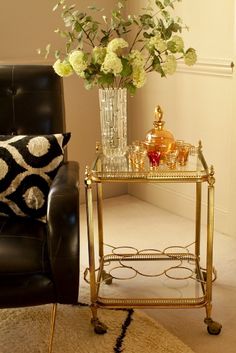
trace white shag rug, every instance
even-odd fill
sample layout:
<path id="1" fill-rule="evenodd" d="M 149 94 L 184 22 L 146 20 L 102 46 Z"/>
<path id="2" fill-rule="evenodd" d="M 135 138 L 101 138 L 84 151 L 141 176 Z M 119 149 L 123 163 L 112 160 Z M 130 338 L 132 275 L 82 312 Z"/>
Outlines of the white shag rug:
<path id="1" fill-rule="evenodd" d="M 59 305 L 57 311 L 57 316 L 53 348 L 53 353 L 145 353 L 194 353 L 191 349 L 161 326 L 140 311 L 132 311 L 99 309 L 99 317 L 109 328 L 107 333 L 103 335 L 96 335 L 90 323 L 91 316 L 91 312 L 88 306 L 79 306 Z M 47 353 L 51 306 L 46 304 L 45 306 L 15 309 L 0 309 L 0 353 Z"/>

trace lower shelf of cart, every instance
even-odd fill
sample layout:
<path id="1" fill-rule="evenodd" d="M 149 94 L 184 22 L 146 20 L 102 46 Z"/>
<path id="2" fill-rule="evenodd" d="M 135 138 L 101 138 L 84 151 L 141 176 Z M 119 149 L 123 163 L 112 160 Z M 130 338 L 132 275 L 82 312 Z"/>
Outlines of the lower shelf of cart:
<path id="1" fill-rule="evenodd" d="M 199 262 L 193 254 L 185 253 L 164 253 L 155 252 L 151 253 L 116 255 L 112 254 L 104 256 L 101 262 L 97 280 L 98 293 L 97 302 L 98 306 L 115 307 L 157 307 L 175 307 L 179 308 L 194 307 L 200 307 L 206 305 L 207 301 L 206 294 L 206 283 L 204 279 L 204 274 L 200 267 Z"/>

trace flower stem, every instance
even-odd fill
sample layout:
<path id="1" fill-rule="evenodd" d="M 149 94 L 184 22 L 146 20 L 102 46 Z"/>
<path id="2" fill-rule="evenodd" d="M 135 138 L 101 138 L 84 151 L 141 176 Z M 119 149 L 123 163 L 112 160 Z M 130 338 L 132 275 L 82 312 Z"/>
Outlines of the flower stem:
<path id="1" fill-rule="evenodd" d="M 138 38 L 138 37 L 142 31 L 143 29 L 141 26 L 138 32 L 137 32 L 132 44 L 130 48 L 129 52 L 131 52 Z"/>

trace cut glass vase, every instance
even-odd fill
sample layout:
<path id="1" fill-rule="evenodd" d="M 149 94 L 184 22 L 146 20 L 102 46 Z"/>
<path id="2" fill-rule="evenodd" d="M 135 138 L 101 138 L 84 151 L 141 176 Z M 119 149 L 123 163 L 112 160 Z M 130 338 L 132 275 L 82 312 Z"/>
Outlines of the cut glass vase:
<path id="1" fill-rule="evenodd" d="M 109 158 L 122 157 L 124 156 L 127 150 L 127 89 L 125 88 L 114 89 L 110 88 L 104 89 L 99 89 L 100 121 L 101 127 L 101 140 L 103 152 L 104 155 Z"/>

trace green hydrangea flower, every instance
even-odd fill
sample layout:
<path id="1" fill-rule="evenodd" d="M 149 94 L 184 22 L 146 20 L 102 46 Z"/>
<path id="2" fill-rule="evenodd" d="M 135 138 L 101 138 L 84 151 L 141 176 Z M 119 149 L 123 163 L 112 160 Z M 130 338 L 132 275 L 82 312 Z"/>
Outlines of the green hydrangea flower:
<path id="1" fill-rule="evenodd" d="M 69 55 L 68 60 L 73 69 L 79 76 L 84 77 L 84 71 L 88 66 L 87 59 L 87 55 L 81 50 L 75 50 Z"/>
<path id="2" fill-rule="evenodd" d="M 104 61 L 101 67 L 101 71 L 102 71 L 105 73 L 112 73 L 116 76 L 122 72 L 123 67 L 121 59 L 113 52 L 108 52 L 105 57 Z"/>
<path id="3" fill-rule="evenodd" d="M 120 49 L 122 49 L 128 47 L 128 43 L 122 38 L 116 38 L 112 39 L 108 44 L 107 47 L 107 51 L 110 51 L 115 53 Z"/>
<path id="4" fill-rule="evenodd" d="M 53 68 L 56 73 L 60 76 L 62 77 L 66 77 L 72 75 L 73 73 L 73 69 L 69 62 L 66 60 L 62 61 L 59 59 L 53 64 Z"/>
<path id="5" fill-rule="evenodd" d="M 171 40 L 171 41 L 168 42 L 168 48 L 173 52 L 182 52 L 184 49 L 184 43 L 183 39 L 179 36 L 178 35 L 174 35 Z"/>
<path id="6" fill-rule="evenodd" d="M 148 49 L 150 50 L 154 50 L 154 49 L 160 52 L 161 53 L 163 52 L 167 49 L 167 45 L 166 41 L 162 39 L 160 34 L 156 34 L 158 35 L 151 37 L 147 44 Z"/>
<path id="7" fill-rule="evenodd" d="M 184 57 L 184 61 L 186 65 L 191 66 L 195 64 L 197 60 L 197 55 L 195 49 L 191 48 L 189 48 L 185 54 Z"/>
<path id="8" fill-rule="evenodd" d="M 104 61 L 107 51 L 106 48 L 102 47 L 99 47 L 95 46 L 92 51 L 92 60 L 94 64 L 98 64 L 101 65 Z"/>
<path id="9" fill-rule="evenodd" d="M 132 50 L 128 57 L 132 65 L 133 66 L 140 65 L 144 65 L 145 60 L 143 56 L 139 50 Z"/>
<path id="10" fill-rule="evenodd" d="M 143 67 L 144 66 L 134 66 L 133 69 L 133 83 L 135 87 L 140 88 L 146 83 L 146 73 Z"/>
<path id="11" fill-rule="evenodd" d="M 174 55 L 168 55 L 165 62 L 164 63 L 163 65 L 162 63 L 162 69 L 166 76 L 167 75 L 172 75 L 176 72 L 177 64 L 176 59 Z"/>

